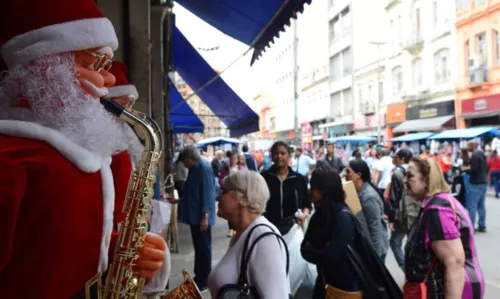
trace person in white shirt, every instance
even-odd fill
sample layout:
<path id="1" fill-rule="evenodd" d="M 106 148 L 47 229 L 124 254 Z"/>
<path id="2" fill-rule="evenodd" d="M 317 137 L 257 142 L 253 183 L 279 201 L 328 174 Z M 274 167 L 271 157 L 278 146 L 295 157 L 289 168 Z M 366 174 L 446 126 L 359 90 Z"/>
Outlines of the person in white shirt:
<path id="1" fill-rule="evenodd" d="M 254 225 L 264 224 L 268 226 L 259 226 L 252 233 L 249 240 L 250 245 L 260 235 L 271 230 L 278 234 L 279 230 L 262 215 L 270 195 L 267 185 L 263 177 L 256 172 L 247 170 L 243 170 L 231 174 L 224 179 L 221 190 L 221 194 L 218 199 L 218 216 L 231 222 L 236 232 L 231 241 L 227 252 L 210 274 L 208 281 L 208 285 L 212 298 L 216 298 L 222 287 L 229 284 L 234 284 L 238 282 L 242 252 L 247 235 Z M 289 299 L 290 287 L 288 276 L 286 272 L 286 252 L 285 245 L 274 236 L 267 236 L 258 241 L 249 259 L 247 273 L 250 287 L 255 287 L 261 299 Z"/>
<path id="2" fill-rule="evenodd" d="M 377 181 L 375 183 L 383 194 L 387 188 L 391 181 L 392 170 L 394 169 L 393 159 L 389 156 L 389 152 L 386 148 L 381 151 L 381 158 L 376 166 L 376 170 L 378 171 Z"/>

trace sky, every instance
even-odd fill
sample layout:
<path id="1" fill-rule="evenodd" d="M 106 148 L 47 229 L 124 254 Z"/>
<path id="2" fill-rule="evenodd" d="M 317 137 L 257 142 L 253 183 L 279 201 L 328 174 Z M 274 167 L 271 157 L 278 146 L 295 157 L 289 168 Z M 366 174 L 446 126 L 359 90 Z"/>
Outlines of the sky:
<path id="1" fill-rule="evenodd" d="M 224 69 L 245 52 L 250 47 L 222 33 L 193 14 L 177 3 L 174 6 L 174 12 L 176 16 L 176 25 L 193 46 L 195 47 L 202 56 L 215 70 L 220 71 Z M 253 50 L 251 50 L 245 56 L 241 58 L 221 75 L 224 80 L 246 103 L 251 104 L 252 100 L 258 93 L 258 87 L 256 86 L 255 71 L 250 65 L 251 56 Z M 209 49 L 215 47 L 219 47 L 219 49 L 214 51 L 205 51 L 198 48 Z"/>

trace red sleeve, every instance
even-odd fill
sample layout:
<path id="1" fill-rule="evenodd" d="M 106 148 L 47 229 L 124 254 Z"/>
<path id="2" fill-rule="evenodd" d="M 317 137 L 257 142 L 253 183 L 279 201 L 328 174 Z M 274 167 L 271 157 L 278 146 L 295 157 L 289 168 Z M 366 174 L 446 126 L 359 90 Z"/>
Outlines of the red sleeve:
<path id="1" fill-rule="evenodd" d="M 0 164 L 0 239 L 0 275 L 9 261 L 12 253 L 14 236 L 17 221 L 22 200 L 24 196 L 27 180 L 26 169 L 22 166 L 14 166 L 6 164 Z"/>

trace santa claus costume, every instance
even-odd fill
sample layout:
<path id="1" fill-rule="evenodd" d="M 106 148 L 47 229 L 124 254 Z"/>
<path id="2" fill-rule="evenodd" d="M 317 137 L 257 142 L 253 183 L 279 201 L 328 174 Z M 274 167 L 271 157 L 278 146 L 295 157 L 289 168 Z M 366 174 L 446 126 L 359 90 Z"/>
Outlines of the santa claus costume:
<path id="1" fill-rule="evenodd" d="M 108 88 L 108 96 L 113 99 L 122 98 L 126 98 L 129 102 L 131 108 L 139 96 L 138 92 L 135 86 L 128 81 L 127 74 L 127 68 L 124 63 L 117 61 L 113 61 L 112 65 L 109 72 L 115 76 L 116 82 L 113 86 Z M 131 158 L 134 166 L 137 166 L 140 160 L 144 147 L 136 134 L 128 124 L 124 124 L 125 128 L 124 131 L 128 138 L 129 144 L 127 151 Z"/>
<path id="2" fill-rule="evenodd" d="M 103 110 L 96 100 L 83 92 L 75 76 L 79 75 L 75 68 L 74 51 L 90 50 L 110 54 L 118 47 L 117 37 L 110 21 L 104 17 L 92 0 L 51 0 L 47 1 L 13 0 L 7 4 L 7 11 L 0 27 L 0 52 L 9 70 L 0 83 L 0 290 L 2 299 L 27 298 L 68 299 L 80 293 L 85 283 L 97 273 L 106 271 L 116 234 L 113 229 L 122 218 L 121 211 L 132 167 L 129 155 L 125 150 L 128 144 L 120 123 Z M 168 269 L 164 269 L 152 281 L 160 289 L 166 285 Z M 105 93 L 106 89 L 94 87 L 95 91 Z"/>

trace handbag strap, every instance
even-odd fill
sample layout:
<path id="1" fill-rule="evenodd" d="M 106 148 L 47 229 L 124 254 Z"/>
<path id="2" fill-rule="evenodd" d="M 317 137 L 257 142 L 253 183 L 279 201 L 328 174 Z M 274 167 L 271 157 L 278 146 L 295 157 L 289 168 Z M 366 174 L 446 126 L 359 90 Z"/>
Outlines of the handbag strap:
<path id="1" fill-rule="evenodd" d="M 282 236 L 276 233 L 272 227 L 266 224 L 258 224 L 252 227 L 247 236 L 245 240 L 240 263 L 240 273 L 239 277 L 238 282 L 240 286 L 248 286 L 248 281 L 247 274 L 248 264 L 252 253 L 257 243 L 263 238 L 267 236 L 274 235 L 277 239 L 283 243 L 285 249 L 286 257 L 286 273 L 288 276 L 289 268 L 289 252 L 285 241 Z M 253 232 L 256 228 L 262 226 L 267 227 L 272 230 L 270 232 L 266 232 L 258 236 L 252 243 L 248 249 L 248 247 L 250 238 Z"/>

